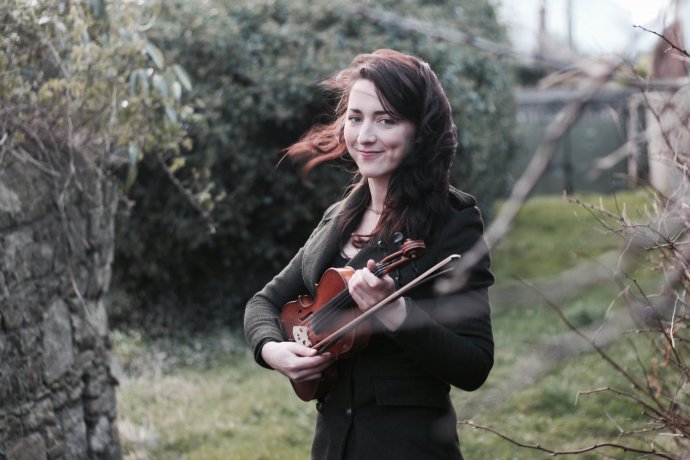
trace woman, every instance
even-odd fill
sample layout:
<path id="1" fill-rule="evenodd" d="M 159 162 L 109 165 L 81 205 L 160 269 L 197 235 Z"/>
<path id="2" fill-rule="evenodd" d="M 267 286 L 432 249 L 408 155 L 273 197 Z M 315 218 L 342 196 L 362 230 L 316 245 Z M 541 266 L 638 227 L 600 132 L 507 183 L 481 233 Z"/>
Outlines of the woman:
<path id="1" fill-rule="evenodd" d="M 312 459 L 461 459 L 454 412 L 449 396 L 450 384 L 469 392 L 481 386 L 493 365 L 493 345 L 487 289 L 493 283 L 488 256 L 472 269 L 468 282 L 455 294 L 438 297 L 429 282 L 411 290 L 375 316 L 369 346 L 350 357 L 335 360 L 329 353 L 317 354 L 313 348 L 283 339 L 278 319 L 283 306 L 300 295 L 311 293 L 327 268 L 347 265 L 356 269 L 347 286 L 358 308 L 365 311 L 450 254 L 460 254 L 483 242 L 483 224 L 474 198 L 449 186 L 449 170 L 457 145 L 456 128 L 452 120 L 450 106 L 437 77 L 425 62 L 389 49 L 357 56 L 350 66 L 325 83 L 341 94 L 332 125 L 313 127 L 286 155 L 306 162 L 305 171 L 324 161 L 349 156 L 357 166 L 356 182 L 341 201 L 331 206 L 307 241 L 287 266 L 246 304 L 245 331 L 259 365 L 277 370 L 296 383 L 319 379 L 326 370 L 337 374 L 329 393 L 315 404 L 318 413 L 312 449 Z M 426 244 L 426 253 L 414 263 L 380 279 L 371 272 L 376 261 L 396 250 L 392 235 L 397 232 Z"/>

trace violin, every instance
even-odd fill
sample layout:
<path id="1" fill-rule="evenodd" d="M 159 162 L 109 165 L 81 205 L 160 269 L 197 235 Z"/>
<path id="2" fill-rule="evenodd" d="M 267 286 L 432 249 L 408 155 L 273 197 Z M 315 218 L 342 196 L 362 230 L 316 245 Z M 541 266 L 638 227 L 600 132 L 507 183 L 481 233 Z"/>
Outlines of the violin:
<path id="1" fill-rule="evenodd" d="M 286 303 L 280 315 L 280 323 L 285 340 L 292 341 L 317 349 L 319 355 L 328 349 L 337 359 L 346 357 L 365 348 L 368 344 L 371 334 L 371 321 L 357 320 L 366 314 L 357 307 L 349 293 L 348 282 L 355 272 L 354 268 L 348 266 L 341 268 L 330 268 L 325 271 L 315 289 L 315 296 L 304 295 L 293 301 Z M 389 255 L 377 263 L 371 272 L 379 278 L 414 261 L 424 254 L 425 246 L 424 241 L 407 239 L 400 247 L 399 251 Z M 294 390 L 300 399 L 307 401 L 325 396 L 330 390 L 332 382 L 335 377 L 335 370 L 332 365 L 323 374 L 321 379 L 302 382 L 291 381 Z M 375 306 L 383 307 L 381 303 Z"/>

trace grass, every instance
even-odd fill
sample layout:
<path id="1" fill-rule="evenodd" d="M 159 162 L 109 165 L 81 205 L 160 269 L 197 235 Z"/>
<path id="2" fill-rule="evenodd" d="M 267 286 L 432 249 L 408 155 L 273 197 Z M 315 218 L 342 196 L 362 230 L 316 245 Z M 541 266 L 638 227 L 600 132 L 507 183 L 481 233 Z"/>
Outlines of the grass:
<path id="1" fill-rule="evenodd" d="M 621 429 L 628 431 L 646 425 L 647 419 L 641 415 L 640 408 L 625 399 L 616 397 L 611 393 L 595 393 L 585 396 L 582 392 L 609 387 L 630 391 L 630 383 L 595 353 L 588 353 L 570 359 L 554 367 L 551 372 L 529 387 L 521 389 L 511 396 L 506 404 L 473 417 L 477 424 L 490 427 L 522 443 L 539 445 L 558 450 L 579 450 L 607 440 L 616 439 Z M 515 324 L 507 314 L 495 324 L 496 346 L 498 351 L 496 367 L 485 387 L 471 395 L 462 395 L 464 399 L 480 397 L 497 382 L 511 377 L 507 372 L 516 370 L 511 365 L 545 338 L 552 336 L 545 329 L 536 336 L 526 331 L 524 335 L 514 333 L 504 334 L 506 323 Z M 490 433 L 474 430 L 461 425 L 460 432 L 467 458 L 476 459 L 539 459 L 552 457 L 530 449 L 520 449 Z M 620 341 L 605 351 L 625 368 L 639 376 L 637 358 L 626 341 Z M 596 304 L 600 293 L 595 293 L 565 307 L 566 312 L 579 309 L 576 304 L 589 298 Z M 527 324 L 553 319 L 545 310 L 540 321 L 528 318 L 520 323 Z M 551 326 L 554 333 L 563 333 L 556 320 L 556 326 Z M 583 455 L 576 458 L 600 458 L 593 454 Z M 635 336 L 637 343 L 644 339 Z"/>
<path id="2" fill-rule="evenodd" d="M 134 366 L 119 387 L 118 406 L 123 444 L 126 458 L 135 459 L 266 459 L 283 458 L 287 460 L 304 458 L 305 446 L 309 446 L 315 409 L 294 397 L 289 382 L 276 373 L 259 368 L 239 338 L 239 334 L 223 330 L 190 344 L 181 339 L 149 342 L 145 348 L 136 334 L 114 333 L 116 350 L 125 350 L 128 358 L 136 363 L 150 363 L 150 368 Z M 179 355 L 188 357 L 180 360 Z"/>
<path id="3" fill-rule="evenodd" d="M 625 211 L 631 218 L 645 221 L 644 210 L 650 197 L 641 191 L 603 197 L 596 195 L 580 195 L 570 200 L 563 197 L 539 196 L 529 200 L 518 215 L 509 235 L 493 252 L 494 265 L 493 269 L 498 280 L 519 276 L 525 280 L 555 274 L 608 251 L 619 248 L 622 242 L 618 234 L 599 225 L 594 216 L 601 217 L 599 214 L 590 212 L 588 208 L 575 203 L 574 199 L 592 206 L 602 206 L 606 209 L 613 212 Z M 605 222 L 616 230 L 621 224 L 608 217 Z"/>
<path id="4" fill-rule="evenodd" d="M 152 341 L 133 333 L 115 332 L 112 337 L 126 373 L 118 392 L 120 429 L 126 459 L 231 459 L 244 460 L 308 458 L 315 415 L 314 404 L 300 402 L 283 376 L 255 365 L 239 333 L 224 331 L 201 337 Z M 551 341 L 568 333 L 564 324 L 536 297 L 527 305 L 516 305 L 493 315 L 497 363 L 483 389 L 469 394 L 454 390 L 453 395 L 461 419 L 470 417 L 479 424 L 489 426 L 521 442 L 561 449 L 579 449 L 618 436 L 620 431 L 645 426 L 646 420 L 636 406 L 609 393 L 578 394 L 583 391 L 609 386 L 629 390 L 629 384 L 596 354 L 585 353 L 555 365 L 529 385 L 517 388 L 498 403 L 489 404 L 492 392 L 522 372 L 515 365 Z M 536 278 L 554 274 L 621 245 L 618 236 L 602 231 L 589 212 L 561 197 L 540 197 L 532 199 L 521 213 L 510 236 L 494 252 L 494 270 L 500 283 L 513 277 Z M 521 449 L 488 432 L 459 425 L 459 435 L 467 459 L 540 459 L 548 456 L 531 449 Z M 576 325 L 585 326 L 602 318 L 619 289 L 614 283 L 605 281 L 565 303 L 561 308 Z M 619 341 L 606 351 L 630 369 L 639 369 L 639 364 L 627 341 Z M 628 209 L 642 208 L 646 197 L 632 193 L 604 199 L 604 203 L 610 210 L 627 202 Z M 461 409 L 474 401 L 487 401 L 486 405 L 475 404 L 475 413 L 465 414 Z M 637 458 L 632 454 L 607 451 L 621 458 Z M 601 458 L 590 452 L 575 458 Z M 598 197 L 580 197 L 586 201 L 598 203 Z"/>

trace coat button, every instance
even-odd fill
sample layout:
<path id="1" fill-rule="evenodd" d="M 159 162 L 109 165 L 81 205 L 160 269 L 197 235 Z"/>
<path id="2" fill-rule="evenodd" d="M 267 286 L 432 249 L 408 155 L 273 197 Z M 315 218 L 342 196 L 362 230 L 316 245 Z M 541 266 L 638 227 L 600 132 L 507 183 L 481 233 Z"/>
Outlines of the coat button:
<path id="1" fill-rule="evenodd" d="M 351 408 L 347 408 L 345 412 L 345 413 L 348 417 L 352 415 L 352 410 Z"/>
<path id="2" fill-rule="evenodd" d="M 322 412 L 323 408 L 323 403 L 320 401 L 319 400 L 316 404 L 316 410 L 320 413 Z"/>

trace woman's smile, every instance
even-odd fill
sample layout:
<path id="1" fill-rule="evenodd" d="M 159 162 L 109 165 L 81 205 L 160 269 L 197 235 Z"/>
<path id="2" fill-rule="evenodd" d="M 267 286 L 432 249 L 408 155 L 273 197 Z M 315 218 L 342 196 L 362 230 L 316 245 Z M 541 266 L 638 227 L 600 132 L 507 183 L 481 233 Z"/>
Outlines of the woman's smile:
<path id="1" fill-rule="evenodd" d="M 378 151 L 375 151 L 359 150 L 359 152 L 362 158 L 365 159 L 372 158 L 382 152 Z"/>

